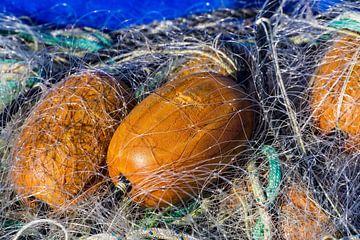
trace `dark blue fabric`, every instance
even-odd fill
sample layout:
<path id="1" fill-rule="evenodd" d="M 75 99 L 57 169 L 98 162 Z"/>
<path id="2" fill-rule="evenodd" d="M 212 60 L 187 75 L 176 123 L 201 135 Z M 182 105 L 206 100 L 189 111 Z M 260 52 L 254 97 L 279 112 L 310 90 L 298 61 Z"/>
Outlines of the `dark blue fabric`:
<path id="1" fill-rule="evenodd" d="M 57 25 L 62 25 L 75 24 L 79 26 L 89 26 L 97 28 L 117 29 L 135 24 L 141 24 L 148 23 L 154 20 L 170 19 L 194 13 L 207 12 L 220 8 L 261 7 L 266 0 L 168 0 L 0 0 L 0 12 L 11 14 L 17 16 L 27 16 L 39 23 L 49 23 Z M 316 1 L 313 5 L 316 11 L 325 11 L 331 6 L 342 0 L 313 0 Z"/>
<path id="2" fill-rule="evenodd" d="M 0 12 L 10 13 L 16 16 L 28 16 L 40 23 L 50 23 L 58 25 L 76 24 L 82 26 L 89 26 L 99 28 L 117 29 L 135 24 L 139 24 L 148 23 L 154 20 L 170 19 L 194 13 L 207 12 L 220 8 L 234 8 L 250 6 L 261 7 L 263 0 L 254 1 L 224 0 L 86 0 L 0 0 Z"/>

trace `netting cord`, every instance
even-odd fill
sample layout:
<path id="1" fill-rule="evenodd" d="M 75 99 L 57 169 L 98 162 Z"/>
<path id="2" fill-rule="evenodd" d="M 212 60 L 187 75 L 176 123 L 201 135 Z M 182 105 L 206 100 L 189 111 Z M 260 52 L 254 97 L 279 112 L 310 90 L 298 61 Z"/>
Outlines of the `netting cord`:
<path id="1" fill-rule="evenodd" d="M 268 212 L 271 206 L 278 195 L 282 176 L 280 163 L 279 156 L 277 152 L 274 147 L 268 145 L 264 145 L 261 149 L 261 153 L 265 156 L 269 164 L 268 184 L 266 188 L 264 193 L 262 185 L 260 182 L 258 173 L 255 164 L 255 160 L 251 160 L 247 168 L 253 193 L 258 206 L 258 210 L 260 217 L 257 221 L 254 228 L 252 233 L 253 239 L 267 240 L 271 239 L 271 218 Z"/>
<path id="2" fill-rule="evenodd" d="M 98 31 L 93 31 L 93 33 L 101 42 L 97 42 L 89 36 L 79 34 L 72 36 L 53 36 L 52 33 L 46 33 L 46 32 L 36 35 L 31 30 L 23 31 L 10 30 L 6 29 L 7 30 L 0 29 L 0 34 L 5 35 L 14 35 L 19 37 L 23 40 L 28 42 L 32 42 L 38 45 L 38 41 L 51 46 L 60 46 L 67 47 L 71 49 L 78 49 L 83 51 L 96 52 L 106 47 L 111 46 L 112 42 L 104 36 Z M 24 104 L 34 99 L 38 96 L 40 96 L 43 91 L 40 87 L 36 86 L 21 94 L 0 112 L 0 128 L 5 128 L 6 124 L 11 121 L 13 115 L 15 115 L 21 108 Z"/>
<path id="3" fill-rule="evenodd" d="M 339 239 L 332 236 L 326 236 L 321 239 L 322 240 L 360 240 L 360 235 L 355 235 L 357 236 L 350 236 L 342 238 Z"/>
<path id="4" fill-rule="evenodd" d="M 167 229 L 157 228 L 145 228 L 143 229 L 135 230 L 130 232 L 126 235 L 125 240 L 135 240 L 151 238 L 152 239 L 175 240 L 198 240 L 198 239 L 187 234 L 182 233 Z"/>
<path id="5" fill-rule="evenodd" d="M 25 103 L 30 101 L 39 96 L 42 94 L 43 90 L 40 86 L 35 86 L 37 87 L 32 88 L 26 92 L 21 94 L 15 99 L 7 106 L 6 106 L 0 114 L 0 128 L 5 128 L 7 123 L 11 121 L 13 115 L 15 115 L 21 108 Z"/>
<path id="6" fill-rule="evenodd" d="M 121 240 L 121 238 L 116 237 L 112 234 L 105 233 L 101 233 L 99 234 L 98 234 L 86 237 L 82 237 L 77 240 Z"/>
<path id="7" fill-rule="evenodd" d="M 63 225 L 56 221 L 49 219 L 38 219 L 40 220 L 35 220 L 23 226 L 17 233 L 14 237 L 13 240 L 18 240 L 26 230 L 36 225 L 41 224 L 50 224 L 58 226 L 61 229 L 64 234 L 64 240 L 69 240 L 69 235 L 66 229 Z"/>
<path id="8" fill-rule="evenodd" d="M 177 209 L 171 211 L 167 211 L 163 213 L 156 215 L 150 215 L 150 217 L 145 218 L 140 225 L 146 227 L 151 228 L 156 227 L 161 223 L 171 224 L 176 222 L 180 222 L 185 218 L 183 217 L 191 215 L 189 216 L 195 217 L 202 213 L 202 210 L 200 201 L 194 201 L 187 206 Z"/>
<path id="9" fill-rule="evenodd" d="M 270 95 L 269 87 L 265 84 L 271 82 L 269 78 L 273 78 L 272 74 L 268 75 L 268 66 L 274 68 L 276 82 L 280 88 L 280 91 L 284 101 L 285 108 L 295 135 L 302 154 L 306 152 L 304 143 L 299 125 L 297 121 L 296 114 L 294 110 L 291 106 L 291 102 L 287 94 L 284 81 L 283 81 L 281 73 L 276 49 L 274 48 L 271 21 L 270 19 L 275 12 L 279 9 L 280 5 L 280 0 L 270 0 L 265 3 L 262 12 L 256 22 L 257 33 L 256 36 L 256 42 L 257 48 L 259 52 L 259 60 L 258 58 L 260 69 L 260 74 L 258 74 L 256 79 L 257 89 L 263 90 L 260 93 L 260 100 L 266 99 L 267 95 Z M 268 117 L 265 119 L 269 119 Z"/>
<path id="10" fill-rule="evenodd" d="M 280 4 L 280 0 L 267 0 L 265 3 L 261 12 L 260 13 L 256 22 L 256 33 L 255 40 L 258 53 L 257 62 L 257 66 L 258 66 L 255 79 L 255 86 L 261 105 L 263 108 L 264 117 L 266 122 L 270 123 L 267 111 L 269 105 L 267 99 L 270 94 L 270 90 L 268 85 L 269 81 L 268 71 L 268 67 L 271 66 L 272 60 L 268 54 L 271 49 L 271 42 L 268 34 L 272 31 L 270 19 L 279 8 Z M 271 203 L 276 198 L 277 190 L 274 193 L 272 184 L 279 184 L 281 179 L 281 172 L 280 167 L 273 167 L 272 165 L 280 164 L 278 158 L 270 157 L 268 155 L 269 167 L 268 186 L 266 190 L 266 197 L 262 188 L 255 165 L 255 160 L 253 160 L 249 163 L 248 168 L 249 175 L 253 193 L 258 206 L 258 212 L 260 216 L 257 220 L 255 226 L 252 231 L 252 239 L 262 239 L 267 240 L 271 239 L 271 218 L 267 210 L 266 198 L 268 197 Z M 272 148 L 269 146 L 262 148 L 263 153 L 268 154 L 268 149 Z M 279 177 L 278 183 L 274 178 Z"/>
<path id="11" fill-rule="evenodd" d="M 263 9 L 260 13 L 257 21 L 256 22 L 256 30 L 255 41 L 257 49 L 258 54 L 257 61 L 257 67 L 258 65 L 257 72 L 255 82 L 260 101 L 264 101 L 269 93 L 269 87 L 267 83 L 267 68 L 268 64 L 265 63 L 271 63 L 271 59 L 268 57 L 268 53 L 269 43 L 267 39 L 267 33 L 271 28 L 271 23 L 270 19 L 274 12 L 279 8 L 280 4 L 279 0 L 268 0 L 264 5 Z"/>
<path id="12" fill-rule="evenodd" d="M 112 41 L 104 36 L 100 32 L 92 30 L 92 32 L 101 42 L 96 41 L 90 36 L 78 34 L 74 35 L 66 35 L 56 34 L 56 32 L 43 32 L 39 34 L 34 32 L 30 29 L 26 28 L 24 31 L 18 30 L 4 29 L 0 29 L 0 34 L 5 35 L 16 36 L 27 42 L 32 42 L 38 45 L 38 42 L 51 46 L 59 46 L 66 47 L 72 49 L 78 49 L 91 52 L 96 52 L 106 47 L 111 47 Z"/>
<path id="13" fill-rule="evenodd" d="M 269 106 L 265 100 L 270 94 L 269 87 L 265 84 L 270 81 L 268 73 L 268 66 L 273 66 L 275 73 L 275 77 L 278 84 L 285 103 L 284 104 L 298 144 L 301 155 L 306 156 L 307 153 L 304 142 L 301 135 L 301 130 L 298 123 L 297 123 L 295 111 L 291 107 L 290 101 L 287 95 L 284 83 L 282 78 L 278 61 L 276 49 L 273 46 L 272 28 L 270 19 L 275 12 L 280 6 L 280 0 L 268 0 L 265 4 L 263 10 L 260 14 L 256 24 L 257 29 L 256 36 L 256 44 L 258 52 L 258 59 L 257 65 L 260 66 L 256 78 L 256 86 L 260 100 L 263 106 Z M 334 212 L 340 217 L 341 215 L 339 211 L 324 189 L 320 181 L 315 176 L 314 180 L 329 203 Z M 269 118 L 267 115 L 267 109 L 264 108 L 264 119 L 268 122 Z"/>

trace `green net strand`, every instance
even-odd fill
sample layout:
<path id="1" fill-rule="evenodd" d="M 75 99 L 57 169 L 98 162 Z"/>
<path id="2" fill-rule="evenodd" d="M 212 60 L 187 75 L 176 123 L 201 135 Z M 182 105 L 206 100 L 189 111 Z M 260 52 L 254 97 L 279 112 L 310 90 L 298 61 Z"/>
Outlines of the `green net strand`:
<path id="1" fill-rule="evenodd" d="M 10 80 L 6 81 L 1 81 L 0 84 L 0 109 L 2 109 L 14 99 L 14 95 L 15 97 L 20 91 L 21 87 L 19 82 L 15 80 Z"/>
<path id="2" fill-rule="evenodd" d="M 248 165 L 247 169 L 249 173 L 249 178 L 254 196 L 258 207 L 258 211 L 260 216 L 257 220 L 252 232 L 252 238 L 255 240 L 266 240 L 271 239 L 271 218 L 268 212 L 269 209 L 274 202 L 278 195 L 282 176 L 279 156 L 275 148 L 269 145 L 265 145 L 261 148 L 261 152 L 265 157 L 269 164 L 268 183 L 265 189 L 265 194 L 262 185 L 260 181 L 258 172 L 256 167 L 255 160 L 250 161 Z"/>
<path id="3" fill-rule="evenodd" d="M 185 218 L 188 217 L 196 217 L 201 215 L 202 213 L 201 202 L 196 200 L 190 203 L 186 206 L 182 208 L 178 208 L 174 210 L 174 208 L 170 207 L 161 212 L 155 214 L 152 210 L 148 210 L 145 214 L 145 216 L 139 224 L 141 226 L 149 228 L 156 227 L 157 227 L 162 224 L 185 225 L 186 225 L 187 222 Z"/>
<path id="4" fill-rule="evenodd" d="M 253 227 L 252 238 L 252 239 L 257 240 L 270 240 L 271 238 L 271 218 L 267 210 L 263 208 L 262 208 L 260 209 L 259 210 L 261 218 L 257 219 L 254 229 Z"/>
<path id="5" fill-rule="evenodd" d="M 14 35 L 26 42 L 33 43 L 41 43 L 52 46 L 58 46 L 63 47 L 70 51 L 76 51 L 97 52 L 102 49 L 112 46 L 112 40 L 107 34 L 88 28 L 82 29 L 70 29 L 50 31 L 46 30 L 42 32 L 38 32 L 30 33 L 26 31 L 22 30 L 16 30 L 0 29 L 0 34 L 6 36 L 10 35 Z"/>
<path id="6" fill-rule="evenodd" d="M 49 45 L 55 45 L 57 44 L 64 47 L 71 48 L 80 49 L 85 51 L 96 52 L 104 48 L 110 47 L 113 43 L 111 37 L 104 33 L 91 28 L 86 27 L 82 29 L 77 28 L 66 30 L 57 30 L 50 32 L 48 40 Z"/>
<path id="7" fill-rule="evenodd" d="M 26 89 L 34 86 L 39 80 L 38 74 L 37 74 L 36 70 L 31 69 L 31 67 L 24 61 L 19 60 L 15 59 L 8 59 L 0 57 L 0 112 L 17 97 L 20 93 Z"/>
<path id="8" fill-rule="evenodd" d="M 325 27 L 329 29 L 318 37 L 314 39 L 311 45 L 317 46 L 323 44 L 324 41 L 329 41 L 333 40 L 336 36 L 336 33 L 341 33 L 350 34 L 359 37 L 360 31 L 360 13 L 354 12 L 345 12 L 334 19 L 330 21 L 326 22 Z M 309 42 L 311 41 L 310 39 Z"/>
<path id="9" fill-rule="evenodd" d="M 348 30 L 360 33 L 360 14 L 355 12 L 347 12 L 332 20 L 328 25 L 328 26 L 336 29 L 348 29 Z"/>
<path id="10" fill-rule="evenodd" d="M 276 150 L 272 146 L 266 145 L 261 149 L 263 155 L 267 156 L 266 157 L 269 164 L 269 169 L 268 184 L 266 188 L 266 196 L 267 200 L 270 204 L 274 202 L 279 193 L 279 189 L 281 182 L 281 180 L 282 176 L 280 163 L 279 156 Z"/>

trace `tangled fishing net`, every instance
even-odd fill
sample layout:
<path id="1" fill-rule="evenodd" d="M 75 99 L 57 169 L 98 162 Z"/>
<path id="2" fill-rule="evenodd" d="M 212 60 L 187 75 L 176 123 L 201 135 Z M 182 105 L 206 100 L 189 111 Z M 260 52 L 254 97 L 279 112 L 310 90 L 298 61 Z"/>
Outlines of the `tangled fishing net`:
<path id="1" fill-rule="evenodd" d="M 305 1 L 295 6 L 291 1 L 271 1 L 262 9 L 218 10 L 211 13 L 135 26 L 115 31 L 100 31 L 85 27 L 56 28 L 46 25 L 33 25 L 29 20 L 0 15 L 0 118 L 1 124 L 0 147 L 0 239 L 269 239 L 360 239 L 360 82 L 360 31 L 359 2 L 351 1 L 332 7 L 329 11 L 316 15 L 312 14 L 312 6 Z M 153 128 L 170 133 L 182 118 L 197 119 L 200 115 L 186 115 L 189 106 L 202 110 L 214 104 L 217 108 L 206 113 L 202 119 L 206 124 L 191 127 L 200 132 L 205 128 L 209 136 L 216 136 L 203 151 L 214 148 L 224 150 L 203 160 L 203 164 L 184 167 L 176 165 L 181 171 L 172 170 L 177 181 L 193 181 L 190 187 L 183 183 L 175 191 L 180 200 L 176 204 L 151 202 L 156 207 L 144 207 L 140 196 L 130 194 L 137 186 L 123 176 L 108 176 L 117 167 L 108 167 L 106 160 L 111 139 L 119 125 L 133 121 L 125 118 L 145 102 L 144 116 L 156 115 L 160 119 Z M 220 83 L 226 77 L 232 79 L 230 85 L 205 96 L 206 101 L 193 96 L 185 90 L 174 97 L 174 103 L 167 98 L 178 85 L 170 81 L 201 72 L 201 76 L 188 85 L 205 78 L 215 79 Z M 239 129 L 234 126 L 225 136 L 217 133 L 210 123 L 227 120 L 230 126 L 232 119 L 226 107 L 233 110 L 238 102 L 248 102 L 235 112 L 246 125 Z M 152 176 L 145 176 L 141 186 L 170 189 L 162 180 L 163 169 L 155 169 Z M 149 103 L 151 98 L 177 106 L 176 117 L 161 115 L 163 106 L 154 107 Z M 220 103 L 212 100 L 225 93 L 224 89 L 243 93 L 239 98 Z M 244 138 L 237 142 L 226 137 L 238 131 Z M 132 130 L 140 136 L 142 127 L 134 124 Z M 176 144 L 190 144 L 190 140 L 176 139 Z M 170 146 L 165 138 L 163 143 L 164 153 Z M 168 126 L 161 127 L 161 123 L 173 119 Z M 154 119 L 142 119 L 144 125 Z M 250 111 L 254 118 L 243 115 Z"/>

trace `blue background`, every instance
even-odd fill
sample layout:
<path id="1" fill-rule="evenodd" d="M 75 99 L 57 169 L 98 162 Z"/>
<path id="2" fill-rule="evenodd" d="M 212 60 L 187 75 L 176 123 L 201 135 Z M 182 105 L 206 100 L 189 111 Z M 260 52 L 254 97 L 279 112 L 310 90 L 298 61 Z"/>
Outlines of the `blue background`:
<path id="1" fill-rule="evenodd" d="M 265 0 L 189 0 L 87 0 L 0 0 L 0 12 L 17 16 L 26 16 L 30 17 L 38 23 L 49 23 L 57 25 L 62 25 L 75 24 L 81 26 L 89 26 L 99 28 L 116 29 L 135 24 L 141 24 L 148 23 L 154 20 L 170 19 L 195 13 L 208 12 L 220 8 L 228 8 L 251 7 L 261 8 Z M 311 0 L 316 2 L 312 4 L 315 11 L 325 11 L 328 7 L 342 0 Z M 301 1 L 294 1 L 294 6 Z"/>

